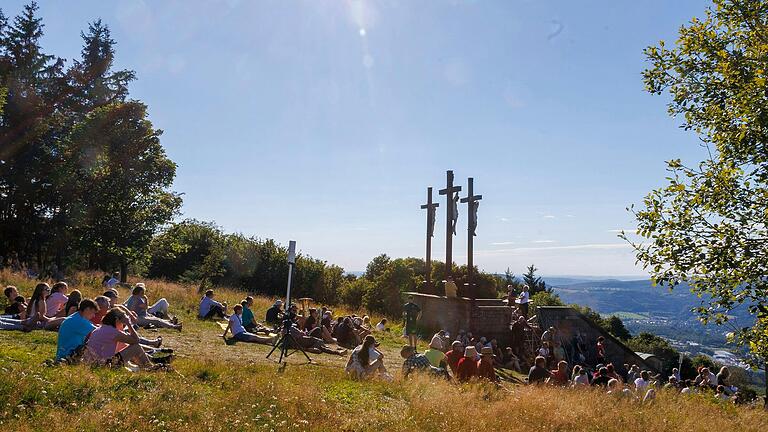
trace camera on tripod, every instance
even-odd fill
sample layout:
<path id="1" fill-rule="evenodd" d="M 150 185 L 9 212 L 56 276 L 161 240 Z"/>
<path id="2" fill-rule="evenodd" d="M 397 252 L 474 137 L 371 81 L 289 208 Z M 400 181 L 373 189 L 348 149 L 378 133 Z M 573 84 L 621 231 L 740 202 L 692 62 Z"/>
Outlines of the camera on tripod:
<path id="1" fill-rule="evenodd" d="M 296 317 L 294 310 L 294 306 L 291 302 L 292 275 L 296 260 L 296 255 L 295 250 L 296 246 L 296 242 L 292 240 L 289 243 L 287 262 L 289 267 L 288 271 L 286 301 L 285 300 L 286 310 L 283 316 L 283 325 L 282 334 L 280 338 L 266 357 L 269 358 L 276 349 L 280 349 L 280 354 L 278 363 L 282 363 L 290 355 L 299 350 L 307 359 L 311 364 L 312 360 L 291 334 L 291 330 L 294 324 Z"/>

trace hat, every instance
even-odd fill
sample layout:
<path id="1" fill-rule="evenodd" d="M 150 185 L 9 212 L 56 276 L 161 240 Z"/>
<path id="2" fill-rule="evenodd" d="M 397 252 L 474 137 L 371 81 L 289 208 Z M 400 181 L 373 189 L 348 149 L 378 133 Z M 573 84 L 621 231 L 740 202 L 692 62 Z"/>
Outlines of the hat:
<path id="1" fill-rule="evenodd" d="M 439 336 L 435 335 L 431 340 L 429 346 L 430 348 L 438 350 L 442 350 L 443 348 L 443 344 L 441 339 Z"/>
<path id="2" fill-rule="evenodd" d="M 409 345 L 404 345 L 401 349 L 400 353 L 401 357 L 406 358 L 410 357 L 411 353 L 415 352 L 415 348 L 414 347 Z"/>
<path id="3" fill-rule="evenodd" d="M 473 358 L 477 356 L 477 351 L 475 347 L 473 346 L 468 346 L 465 348 L 465 352 L 464 357 L 469 357 Z"/>
<path id="4" fill-rule="evenodd" d="M 276 300 L 273 306 L 281 306 L 283 304 L 282 300 L 278 299 L 279 300 Z"/>
<path id="5" fill-rule="evenodd" d="M 135 284 L 135 287 L 140 288 L 138 287 L 142 288 L 145 288 L 145 284 L 141 282 Z"/>
<path id="6" fill-rule="evenodd" d="M 491 347 L 485 346 L 481 348 L 481 353 L 482 355 L 489 354 L 493 355 L 493 350 Z"/>

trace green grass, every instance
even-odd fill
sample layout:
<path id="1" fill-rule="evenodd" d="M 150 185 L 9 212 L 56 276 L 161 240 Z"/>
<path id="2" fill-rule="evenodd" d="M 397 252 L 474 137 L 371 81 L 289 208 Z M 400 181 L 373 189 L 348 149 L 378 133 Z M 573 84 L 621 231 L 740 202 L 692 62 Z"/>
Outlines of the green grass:
<path id="1" fill-rule="evenodd" d="M 198 294 L 191 288 L 149 281 L 150 297 L 165 296 L 186 324 L 183 332 L 163 330 L 144 332 L 147 336 L 163 335 L 165 345 L 179 353 L 171 372 L 134 372 L 123 369 L 94 368 L 86 366 L 47 366 L 55 352 L 56 334 L 51 332 L 0 332 L 0 431 L 156 431 L 309 430 L 378 431 L 517 430 L 608 431 L 733 430 L 768 431 L 768 415 L 761 410 L 726 405 L 704 396 L 688 398 L 662 393 L 652 406 L 613 397 L 600 392 L 527 387 L 513 384 L 523 376 L 509 373 L 500 387 L 480 383 L 460 385 L 420 377 L 404 380 L 399 376 L 401 331 L 396 325 L 389 334 L 380 334 L 387 367 L 395 376 L 394 382 L 349 380 L 342 369 L 347 357 L 313 354 L 314 364 L 305 364 L 301 355 L 292 355 L 284 368 L 265 358 L 269 346 L 241 343 L 225 345 L 218 324 L 194 319 Z M 2 272 L 3 283 L 17 283 L 26 295 L 31 284 Z M 220 289 L 220 297 L 232 303 L 243 294 Z M 273 299 L 258 298 L 256 316 L 261 316 Z M 90 295 L 101 290 L 98 286 L 79 286 Z"/>

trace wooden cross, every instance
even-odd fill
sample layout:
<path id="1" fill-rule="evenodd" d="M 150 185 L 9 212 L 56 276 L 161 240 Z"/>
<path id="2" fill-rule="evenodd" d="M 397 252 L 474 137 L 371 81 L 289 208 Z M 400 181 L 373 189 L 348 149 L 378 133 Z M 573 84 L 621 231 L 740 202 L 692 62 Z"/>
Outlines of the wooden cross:
<path id="1" fill-rule="evenodd" d="M 427 216 L 426 254 L 426 261 L 425 259 L 426 266 L 425 271 L 427 292 L 433 293 L 431 277 L 431 258 L 432 238 L 434 235 L 434 229 L 436 212 L 436 208 L 439 207 L 439 203 L 434 203 L 432 199 L 432 187 L 427 187 L 427 204 L 421 205 L 421 209 L 427 209 Z"/>
<path id="2" fill-rule="evenodd" d="M 473 239 L 476 234 L 477 220 L 477 210 L 479 205 L 478 201 L 482 199 L 482 195 L 474 195 L 473 184 L 473 178 L 469 177 L 468 182 L 467 197 L 461 199 L 461 203 L 468 203 L 468 218 L 467 263 L 467 277 L 468 291 L 473 299 L 475 296 L 475 291 L 473 287 Z"/>
<path id="3" fill-rule="evenodd" d="M 456 221 L 458 215 L 454 195 L 461 191 L 461 186 L 453 186 L 454 175 L 452 170 L 447 170 L 447 177 L 446 188 L 439 191 L 439 195 L 446 195 L 447 202 L 446 215 L 446 246 L 445 277 L 452 276 L 452 239 L 455 234 L 454 230 Z"/>

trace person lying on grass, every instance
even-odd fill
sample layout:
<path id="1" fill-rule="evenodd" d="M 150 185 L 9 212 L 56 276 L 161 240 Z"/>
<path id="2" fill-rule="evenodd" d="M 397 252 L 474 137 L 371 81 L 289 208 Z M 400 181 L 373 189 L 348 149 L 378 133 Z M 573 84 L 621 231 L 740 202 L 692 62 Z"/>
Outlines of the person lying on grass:
<path id="1" fill-rule="evenodd" d="M 133 327 L 133 323 L 130 316 L 123 310 L 119 308 L 111 308 L 103 318 L 101 325 L 92 332 L 88 338 L 82 360 L 85 364 L 104 365 L 109 364 L 118 365 L 130 362 L 144 369 L 152 368 L 152 363 L 140 344 L 140 338 Z"/>
<path id="2" fill-rule="evenodd" d="M 303 350 L 318 354 L 321 353 L 326 353 L 336 355 L 345 355 L 349 350 L 342 348 L 334 349 L 327 346 L 322 339 L 311 336 L 302 331 L 294 324 L 290 329 L 290 333 Z"/>
<path id="3" fill-rule="evenodd" d="M 4 312 L 7 318 L 24 319 L 27 306 L 24 297 L 20 296 L 17 287 L 8 285 L 3 292 L 8 301 L 8 306 L 6 306 Z"/>
<path id="4" fill-rule="evenodd" d="M 233 309 L 233 314 L 230 316 L 228 324 L 222 336 L 226 340 L 227 333 L 231 330 L 234 339 L 241 342 L 259 343 L 266 344 L 274 344 L 274 337 L 261 336 L 247 331 L 243 325 L 242 317 L 243 309 L 243 305 L 235 305 Z"/>
<path id="5" fill-rule="evenodd" d="M 346 365 L 345 370 L 353 379 L 365 379 L 377 376 L 387 379 L 391 379 L 391 375 L 387 371 L 383 362 L 384 355 L 376 348 L 379 344 L 372 335 L 367 335 L 363 343 L 354 349 L 351 354 Z"/>
<path id="6" fill-rule="evenodd" d="M 183 327 L 181 323 L 176 322 L 160 318 L 152 314 L 152 310 L 167 313 L 168 302 L 164 299 L 161 299 L 151 307 L 148 306 L 148 300 L 146 296 L 146 288 L 144 284 L 138 283 L 134 288 L 131 295 L 124 304 L 129 310 L 136 314 L 137 318 L 136 324 L 141 327 L 147 328 L 151 327 L 175 329 L 181 331 Z"/>

